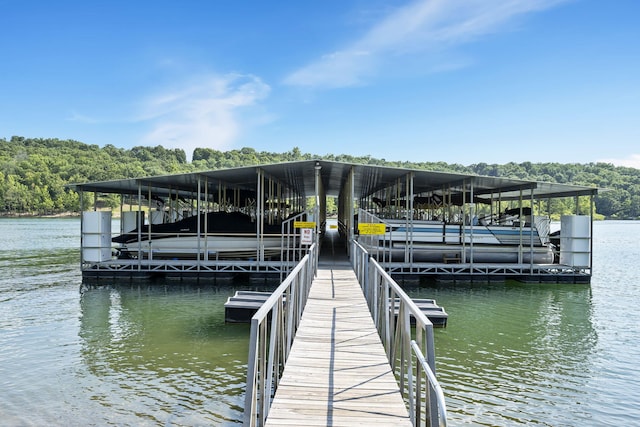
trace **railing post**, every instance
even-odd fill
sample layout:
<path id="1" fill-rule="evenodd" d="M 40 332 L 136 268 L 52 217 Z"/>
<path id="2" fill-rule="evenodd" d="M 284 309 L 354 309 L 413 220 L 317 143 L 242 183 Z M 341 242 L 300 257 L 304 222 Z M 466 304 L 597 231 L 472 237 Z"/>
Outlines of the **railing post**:
<path id="1" fill-rule="evenodd" d="M 255 374 L 257 361 L 257 347 L 253 344 L 257 342 L 258 334 L 258 320 L 251 319 L 251 327 L 249 343 L 248 372 L 247 382 L 245 395 L 244 426 L 254 426 L 257 414 L 255 412 L 253 403 L 256 399 L 257 389 L 256 391 L 255 375 L 249 377 L 249 373 Z"/>
<path id="2" fill-rule="evenodd" d="M 273 382 L 274 372 L 274 361 L 277 356 L 276 345 L 269 345 L 267 360 L 266 381 L 265 390 L 272 390 L 274 386 Z M 279 304 L 276 304 L 272 313 L 269 342 L 272 343 L 277 343 L 277 333 L 279 329 L 278 325 L 280 321 L 279 312 Z M 264 403 L 263 407 L 264 419 L 268 416 L 268 412 L 271 404 L 271 393 L 265 393 L 263 399 Z M 277 383 L 275 385 L 277 388 Z"/>
<path id="3" fill-rule="evenodd" d="M 374 265 L 372 263 L 368 263 L 368 276 L 372 282 L 371 285 L 372 291 L 370 296 L 372 303 L 371 305 L 372 309 L 372 314 L 374 321 L 379 330 L 380 313 L 379 311 L 378 296 L 380 292 L 379 285 L 380 281 L 379 275 L 376 274 Z"/>
<path id="4" fill-rule="evenodd" d="M 298 275 L 294 275 L 292 283 L 292 286 L 287 289 L 286 296 L 286 318 L 284 319 L 286 327 L 285 342 L 285 361 L 289 354 L 291 343 L 293 339 L 292 337 L 294 333 L 293 328 L 293 317 L 295 306 L 295 288 L 297 283 L 296 276 Z"/>

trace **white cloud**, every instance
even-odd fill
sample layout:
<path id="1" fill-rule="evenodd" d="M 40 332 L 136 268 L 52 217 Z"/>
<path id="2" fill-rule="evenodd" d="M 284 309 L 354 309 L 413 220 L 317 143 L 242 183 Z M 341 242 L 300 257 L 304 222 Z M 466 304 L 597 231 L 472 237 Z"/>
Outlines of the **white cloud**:
<path id="1" fill-rule="evenodd" d="M 67 119 L 68 121 L 89 124 L 94 124 L 102 122 L 98 119 L 84 115 L 81 114 L 74 111 L 72 111 L 70 115 Z"/>
<path id="2" fill-rule="evenodd" d="M 205 148 L 224 149 L 229 147 L 242 130 L 242 113 L 259 101 L 267 97 L 271 88 L 256 76 L 233 74 L 233 75 L 200 77 L 195 83 L 186 84 L 179 88 L 168 89 L 147 100 L 138 116 L 138 122 L 149 122 L 151 129 L 140 142 L 144 145 L 161 145 L 167 148 L 183 148 L 189 158 L 196 147 Z"/>
<path id="3" fill-rule="evenodd" d="M 602 159 L 597 161 L 599 162 L 606 163 L 610 163 L 616 166 L 620 166 L 640 169 L 640 154 L 631 154 L 628 158 L 620 159 Z"/>
<path id="4" fill-rule="evenodd" d="M 400 55 L 413 54 L 445 49 L 449 47 L 474 40 L 481 36 L 501 31 L 518 16 L 547 9 L 568 0 L 419 0 L 398 9 L 371 27 L 363 36 L 331 54 L 323 56 L 319 59 L 293 72 L 285 79 L 285 83 L 292 85 L 323 88 L 331 88 L 351 86 L 363 83 L 364 78 L 375 73 L 379 65 Z"/>

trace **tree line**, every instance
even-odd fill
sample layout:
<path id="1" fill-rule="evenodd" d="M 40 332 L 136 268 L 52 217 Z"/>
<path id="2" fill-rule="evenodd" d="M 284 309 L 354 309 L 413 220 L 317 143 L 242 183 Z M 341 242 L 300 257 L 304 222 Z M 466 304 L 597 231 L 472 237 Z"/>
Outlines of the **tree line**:
<path id="1" fill-rule="evenodd" d="M 599 187 L 604 189 L 595 198 L 595 207 L 598 214 L 611 219 L 640 219 L 640 170 L 606 163 L 522 163 L 492 164 L 480 163 L 467 166 L 442 162 L 394 162 L 369 156 L 331 155 L 322 156 L 301 152 L 297 147 L 283 153 L 265 152 L 246 147 L 237 150 L 221 151 L 208 148 L 194 149 L 192 161 L 188 162 L 184 149 L 138 146 L 128 149 L 118 148 L 110 144 L 101 147 L 72 140 L 15 137 L 0 140 L 0 215 L 28 214 L 41 215 L 82 211 L 79 195 L 64 186 L 68 184 L 190 172 L 282 162 L 318 159 L 352 163 L 493 176 Z M 557 201 L 551 208 L 552 214 L 573 213 L 572 200 Z"/>

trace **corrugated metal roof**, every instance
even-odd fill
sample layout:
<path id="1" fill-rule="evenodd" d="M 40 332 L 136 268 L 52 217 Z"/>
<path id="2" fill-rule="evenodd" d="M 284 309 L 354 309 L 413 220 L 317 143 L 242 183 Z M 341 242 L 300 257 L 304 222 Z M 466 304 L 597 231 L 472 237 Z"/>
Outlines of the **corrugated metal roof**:
<path id="1" fill-rule="evenodd" d="M 206 177 L 208 191 L 212 194 L 220 188 L 236 188 L 242 190 L 256 191 L 257 185 L 257 170 L 261 169 L 266 175 L 284 184 L 303 196 L 315 195 L 315 167 L 319 166 L 323 188 L 328 196 L 338 196 L 352 169 L 354 173 L 354 189 L 356 198 L 364 198 L 404 180 L 409 174 L 413 175 L 413 194 L 420 194 L 447 189 L 469 191 L 472 184 L 475 196 L 486 199 L 497 198 L 499 194 L 502 201 L 520 198 L 523 191 L 523 197 L 527 198 L 531 196 L 531 189 L 536 199 L 596 194 L 598 189 L 591 187 L 531 181 L 445 172 L 441 172 L 317 160 L 311 160 L 177 174 L 76 184 L 68 186 L 77 191 L 84 191 L 104 193 L 137 194 L 140 183 L 144 193 L 150 192 L 159 196 L 178 193 L 184 195 L 195 194 L 198 189 L 198 180 L 202 186 Z"/>

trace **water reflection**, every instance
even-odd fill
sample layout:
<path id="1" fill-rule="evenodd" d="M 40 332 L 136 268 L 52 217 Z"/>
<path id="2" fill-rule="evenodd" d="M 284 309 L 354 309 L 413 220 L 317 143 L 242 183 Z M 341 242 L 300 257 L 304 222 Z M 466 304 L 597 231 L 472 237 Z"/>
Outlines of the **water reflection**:
<path id="1" fill-rule="evenodd" d="M 224 324 L 224 305 L 227 297 L 235 292 L 233 287 L 163 286 L 106 286 L 88 289 L 82 293 L 80 330 L 82 359 L 91 374 L 102 381 L 100 386 L 87 390 L 92 399 L 107 408 L 104 422 L 118 424 L 147 422 L 153 424 L 199 425 L 203 424 L 230 425 L 241 423 L 247 359 L 249 326 L 244 324 Z"/>
<path id="2" fill-rule="evenodd" d="M 502 284 L 449 284 L 410 288 L 409 292 L 413 297 L 434 298 L 449 312 L 448 328 L 436 331 L 437 364 L 438 376 L 445 391 L 451 424 L 473 421 L 477 425 L 508 425 L 521 424 L 544 425 L 564 425 L 562 419 L 571 424 L 580 419 L 589 420 L 589 408 L 578 405 L 590 392 L 587 386 L 593 369 L 592 356 L 598 339 L 592 321 L 591 287 L 583 285 L 552 285 L 506 283 Z"/>

